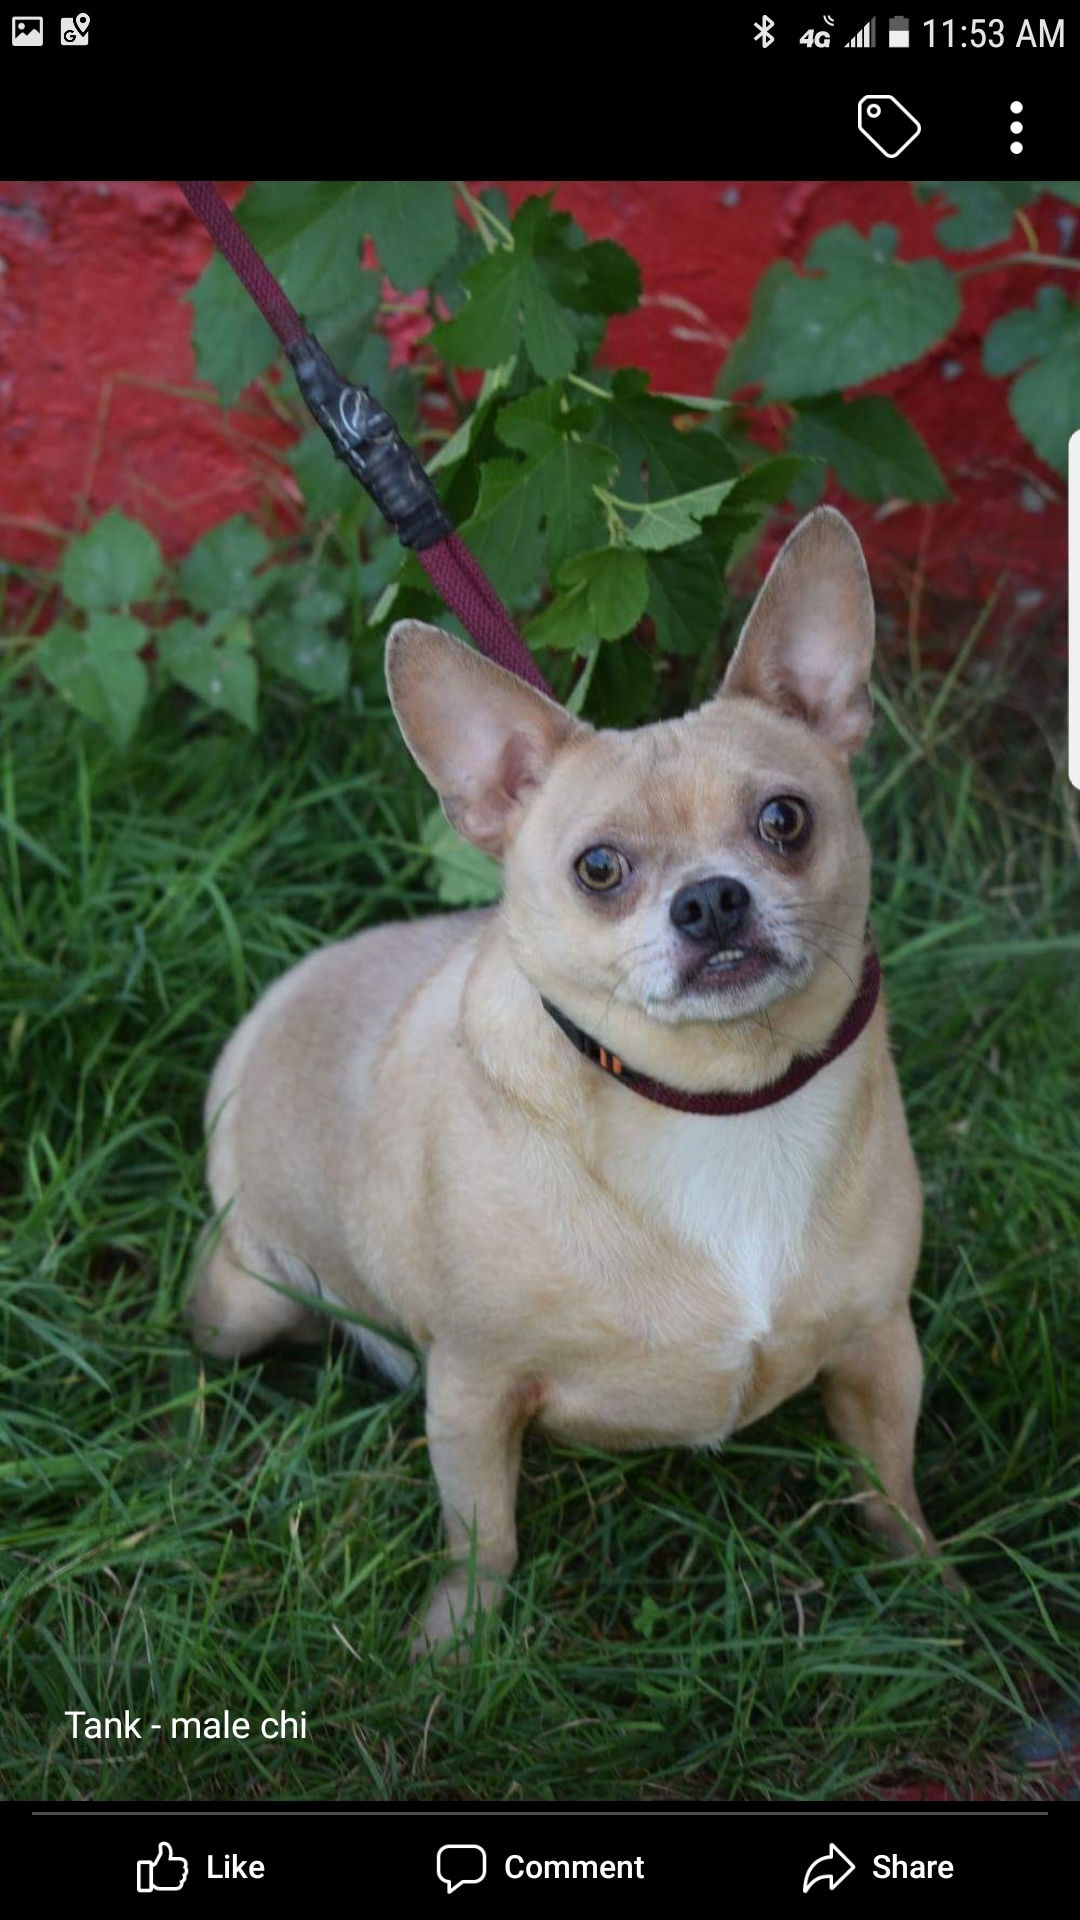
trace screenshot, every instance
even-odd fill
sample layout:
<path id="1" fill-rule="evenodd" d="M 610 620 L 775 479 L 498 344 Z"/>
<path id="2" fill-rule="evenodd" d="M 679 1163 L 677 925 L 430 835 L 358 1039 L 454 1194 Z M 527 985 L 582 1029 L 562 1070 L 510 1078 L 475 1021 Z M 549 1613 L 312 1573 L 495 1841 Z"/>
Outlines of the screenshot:
<path id="1" fill-rule="evenodd" d="M 0 1813 L 27 1867 L 60 1898 L 290 1899 L 387 1878 L 408 1901 L 624 1911 L 738 1884 L 769 1898 L 1012 1902 L 1067 1882 L 1080 1784 L 1080 208 L 1071 18 L 811 10 L 777 1 L 694 24 L 546 55 L 403 60 L 382 22 L 350 39 L 226 15 L 210 48 L 132 11 L 13 14 L 5 75 L 33 177 L 0 180 Z M 411 153 L 468 178 L 296 180 L 303 159 L 386 165 Z M 607 178 L 646 163 L 722 177 Z M 217 179 L 158 177 L 201 159 Z"/>

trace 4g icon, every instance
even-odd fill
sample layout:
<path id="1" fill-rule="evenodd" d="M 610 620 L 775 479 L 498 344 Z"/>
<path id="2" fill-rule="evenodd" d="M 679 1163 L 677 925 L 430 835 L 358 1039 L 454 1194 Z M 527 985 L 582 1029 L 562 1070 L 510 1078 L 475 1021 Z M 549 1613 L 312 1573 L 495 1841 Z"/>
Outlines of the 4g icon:
<path id="1" fill-rule="evenodd" d="M 830 35 L 828 31 L 811 29 L 800 36 L 800 44 L 810 48 L 824 48 L 830 46 Z M 822 15 L 828 27 L 832 27 L 835 23 L 831 16 Z"/>

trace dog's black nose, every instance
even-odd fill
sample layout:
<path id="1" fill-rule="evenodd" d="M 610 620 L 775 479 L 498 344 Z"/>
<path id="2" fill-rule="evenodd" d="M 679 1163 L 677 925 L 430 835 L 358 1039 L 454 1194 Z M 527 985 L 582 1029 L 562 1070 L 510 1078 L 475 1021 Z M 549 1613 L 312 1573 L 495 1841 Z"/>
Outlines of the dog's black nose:
<path id="1" fill-rule="evenodd" d="M 746 886 L 735 877 L 713 876 L 679 890 L 671 903 L 670 918 L 679 931 L 692 940 L 720 947 L 724 946 L 738 929 L 745 917 L 751 896 Z"/>

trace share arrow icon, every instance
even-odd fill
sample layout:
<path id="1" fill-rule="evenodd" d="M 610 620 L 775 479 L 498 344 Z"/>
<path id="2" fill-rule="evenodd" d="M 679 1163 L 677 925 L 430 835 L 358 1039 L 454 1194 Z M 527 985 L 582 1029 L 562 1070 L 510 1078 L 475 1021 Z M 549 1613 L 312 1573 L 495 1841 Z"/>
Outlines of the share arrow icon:
<path id="1" fill-rule="evenodd" d="M 805 1874 L 802 1891 L 806 1893 L 811 1887 L 822 1881 L 827 1881 L 830 1891 L 835 1890 L 855 1869 L 855 1863 L 849 1859 L 835 1843 L 831 1843 L 828 1854 L 820 1857 L 811 1863 Z M 834 1863 L 843 1863 L 842 1870 L 833 1872 Z"/>

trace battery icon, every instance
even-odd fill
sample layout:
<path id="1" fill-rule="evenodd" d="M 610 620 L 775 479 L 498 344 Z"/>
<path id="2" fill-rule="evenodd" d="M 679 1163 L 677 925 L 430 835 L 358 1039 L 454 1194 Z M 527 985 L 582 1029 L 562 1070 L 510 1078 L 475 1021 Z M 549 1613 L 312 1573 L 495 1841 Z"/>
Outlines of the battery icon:
<path id="1" fill-rule="evenodd" d="M 909 18 L 905 16 L 897 16 L 889 18 L 889 28 L 888 39 L 890 47 L 908 47 L 910 43 Z"/>

